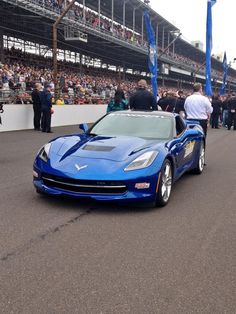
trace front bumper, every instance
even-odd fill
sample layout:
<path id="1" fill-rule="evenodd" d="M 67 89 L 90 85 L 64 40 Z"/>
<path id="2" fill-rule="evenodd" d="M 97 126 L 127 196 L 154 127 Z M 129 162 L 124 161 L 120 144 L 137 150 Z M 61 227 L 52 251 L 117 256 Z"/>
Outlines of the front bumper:
<path id="1" fill-rule="evenodd" d="M 53 180 L 51 178 L 49 181 L 50 176 L 42 174 L 38 168 L 34 168 L 34 172 L 33 183 L 37 191 L 50 195 L 55 196 L 68 196 L 73 198 L 82 199 L 88 199 L 102 201 L 122 201 L 120 202 L 139 201 L 151 202 L 155 201 L 157 188 L 158 177 L 158 173 L 154 175 L 148 177 L 142 178 L 135 178 L 123 181 L 122 183 L 119 181 L 113 190 L 114 182 L 113 180 L 113 186 L 108 186 L 101 188 L 99 187 L 94 189 L 94 184 L 92 189 L 90 186 L 84 184 L 81 189 L 81 184 L 79 185 L 70 183 L 70 181 L 66 180 L 67 183 L 62 184 L 52 176 Z M 149 187 L 147 188 L 139 189 L 135 187 L 137 183 L 144 183 L 142 182 L 148 183 Z"/>

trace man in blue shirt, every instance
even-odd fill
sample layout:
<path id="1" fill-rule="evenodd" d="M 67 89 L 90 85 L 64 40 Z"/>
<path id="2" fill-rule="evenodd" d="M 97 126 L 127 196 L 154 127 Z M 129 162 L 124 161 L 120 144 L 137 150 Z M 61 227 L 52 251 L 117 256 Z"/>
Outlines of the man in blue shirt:
<path id="1" fill-rule="evenodd" d="M 51 128 L 51 115 L 52 101 L 51 86 L 48 84 L 46 84 L 44 89 L 40 94 L 41 107 L 42 115 L 42 132 L 52 133 Z"/>

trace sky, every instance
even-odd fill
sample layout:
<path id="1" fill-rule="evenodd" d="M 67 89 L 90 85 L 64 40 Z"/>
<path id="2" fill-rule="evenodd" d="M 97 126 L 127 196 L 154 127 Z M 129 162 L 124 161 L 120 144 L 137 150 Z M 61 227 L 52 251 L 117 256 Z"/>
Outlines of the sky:
<path id="1" fill-rule="evenodd" d="M 196 40 L 200 40 L 203 44 L 205 49 L 207 4 L 207 0 L 151 0 L 150 2 L 151 8 L 167 20 L 179 28 L 182 34 L 182 37 L 190 42 Z M 213 26 L 212 33 L 213 43 L 212 54 L 222 54 L 222 57 L 226 50 L 227 58 L 227 63 L 232 62 L 232 67 L 236 69 L 236 63 L 233 63 L 233 59 L 236 58 L 236 36 L 235 32 L 236 28 L 236 0 L 217 0 L 216 4 L 212 8 L 212 16 Z"/>

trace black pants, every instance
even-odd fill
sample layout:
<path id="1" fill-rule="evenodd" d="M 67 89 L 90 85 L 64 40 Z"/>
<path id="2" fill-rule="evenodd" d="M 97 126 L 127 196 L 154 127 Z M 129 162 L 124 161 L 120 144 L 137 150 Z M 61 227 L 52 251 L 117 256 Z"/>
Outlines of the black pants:
<path id="1" fill-rule="evenodd" d="M 42 112 L 41 114 L 41 109 L 40 109 L 37 107 L 33 106 L 34 113 L 34 117 L 33 121 L 34 125 L 34 129 L 39 130 L 41 125 L 40 126 L 41 122 L 41 118 Z"/>
<path id="2" fill-rule="evenodd" d="M 212 128 L 218 128 L 219 116 L 221 115 L 218 113 L 212 113 L 211 118 L 211 124 Z"/>
<path id="3" fill-rule="evenodd" d="M 236 130 L 236 112 L 233 112 L 233 113 L 229 111 L 228 116 L 228 124 L 227 122 L 228 130 L 232 129 L 231 128 L 232 124 L 234 125 L 234 130 Z"/>
<path id="4" fill-rule="evenodd" d="M 190 120 L 195 121 L 199 122 L 199 123 L 201 126 L 204 132 L 205 138 L 207 135 L 207 128 L 208 120 L 206 119 L 187 119 Z"/>
<path id="5" fill-rule="evenodd" d="M 42 111 L 42 132 L 50 132 L 51 130 L 51 108 L 43 108 Z"/>

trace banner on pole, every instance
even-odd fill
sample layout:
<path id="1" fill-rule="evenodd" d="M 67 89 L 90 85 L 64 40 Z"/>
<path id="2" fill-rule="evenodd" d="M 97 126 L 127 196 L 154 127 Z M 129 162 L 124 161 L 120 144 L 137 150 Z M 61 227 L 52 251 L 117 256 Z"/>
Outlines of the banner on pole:
<path id="1" fill-rule="evenodd" d="M 157 69 L 158 71 L 157 62 L 157 51 L 155 34 L 152 26 L 150 16 L 148 11 L 145 11 L 144 15 L 145 19 L 147 34 L 149 47 L 148 56 L 148 63 L 149 69 L 151 76 L 151 80 L 153 92 L 154 97 L 156 98 L 158 93 L 157 86 Z"/>
<path id="2" fill-rule="evenodd" d="M 207 0 L 207 12 L 206 31 L 206 71 L 205 69 L 206 83 L 205 92 L 207 96 L 211 96 L 212 95 L 211 76 L 211 60 L 212 40 L 212 7 L 216 2 L 216 0 Z"/>

